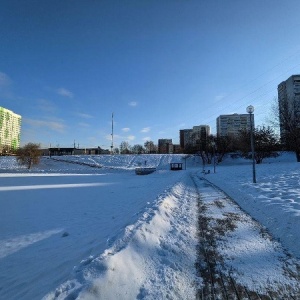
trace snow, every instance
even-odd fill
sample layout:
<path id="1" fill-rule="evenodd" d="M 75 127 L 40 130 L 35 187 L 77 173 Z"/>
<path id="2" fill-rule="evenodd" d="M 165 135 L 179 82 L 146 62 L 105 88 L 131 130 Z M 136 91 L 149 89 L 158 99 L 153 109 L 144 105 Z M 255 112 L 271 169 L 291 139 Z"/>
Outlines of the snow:
<path id="1" fill-rule="evenodd" d="M 0 157 L 0 299 L 188 299 L 194 299 L 196 293 L 203 285 L 203 279 L 196 270 L 198 238 L 198 204 L 200 199 L 205 210 L 204 214 L 215 228 L 229 220 L 228 215 L 234 221 L 230 232 L 225 233 L 221 230 L 217 242 L 218 251 L 222 254 L 225 266 L 232 271 L 232 276 L 242 285 L 264 293 L 271 287 L 286 290 L 290 287 L 299 288 L 298 280 L 284 272 L 288 267 L 291 273 L 296 274 L 300 256 L 299 228 L 300 216 L 299 167 L 293 154 L 285 153 L 276 159 L 270 159 L 257 167 L 257 184 L 252 183 L 252 167 L 250 161 L 227 158 L 213 170 L 210 165 L 211 174 L 203 175 L 199 158 L 192 156 L 187 159 L 187 171 L 169 171 L 169 162 L 184 162 L 181 155 L 63 156 L 54 159 L 65 159 L 65 163 L 44 157 L 39 166 L 29 171 L 16 165 L 15 158 Z M 142 176 L 135 175 L 134 168 L 140 165 L 157 168 L 157 172 Z M 93 164 L 95 168 L 86 165 Z"/>
<path id="2" fill-rule="evenodd" d="M 298 228 L 300 228 L 300 191 L 299 187 L 300 179 L 300 164 L 296 163 L 295 153 L 285 153 L 277 159 L 270 159 L 260 165 L 256 165 L 257 181 L 256 185 L 252 183 L 252 166 L 235 164 L 235 160 L 232 161 L 233 164 L 226 164 L 218 166 L 216 174 L 210 174 L 207 179 L 219 187 L 237 202 L 238 205 L 260 223 L 266 227 L 273 237 L 282 242 L 285 247 L 297 257 L 300 258 L 300 241 L 298 238 Z"/>
<path id="3" fill-rule="evenodd" d="M 250 290 L 258 291 L 263 294 L 275 286 L 279 286 L 280 290 L 293 286 L 299 288 L 299 281 L 295 278 L 287 278 L 285 272 L 285 266 L 289 264 L 296 264 L 296 260 L 291 260 L 279 243 L 270 238 L 260 225 L 248 215 L 244 214 L 240 207 L 229 198 L 223 192 L 216 190 L 209 184 L 205 184 L 201 189 L 203 200 L 203 205 L 206 205 L 207 210 L 206 215 L 216 222 L 221 220 L 220 224 L 225 227 L 226 216 L 235 221 L 228 225 L 235 227 L 233 232 L 218 240 L 218 249 L 224 259 L 228 270 L 234 270 L 234 274 L 231 274 L 240 284 Z"/>

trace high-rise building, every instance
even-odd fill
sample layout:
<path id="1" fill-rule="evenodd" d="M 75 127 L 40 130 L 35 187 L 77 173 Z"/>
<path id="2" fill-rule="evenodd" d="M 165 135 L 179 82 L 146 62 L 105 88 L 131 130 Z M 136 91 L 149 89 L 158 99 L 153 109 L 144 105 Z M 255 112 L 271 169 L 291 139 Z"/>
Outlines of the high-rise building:
<path id="1" fill-rule="evenodd" d="M 180 145 L 182 149 L 186 149 L 189 147 L 194 147 L 204 142 L 205 143 L 210 134 L 210 126 L 208 125 L 199 125 L 197 126 L 193 126 L 193 128 L 191 129 L 184 129 L 179 131 L 180 139 Z"/>
<path id="2" fill-rule="evenodd" d="M 158 153 L 162 154 L 166 154 L 173 153 L 173 146 L 172 139 L 159 139 L 158 142 Z"/>
<path id="3" fill-rule="evenodd" d="M 286 132 L 290 131 L 291 127 L 295 127 L 296 123 L 300 121 L 300 75 L 292 75 L 285 81 L 281 82 L 278 86 L 278 102 L 279 112 L 280 132 L 281 140 L 284 144 L 288 144 L 286 136 Z"/>
<path id="4" fill-rule="evenodd" d="M 193 130 L 191 129 L 183 129 L 179 131 L 180 145 L 181 148 L 184 149 L 189 145 L 191 144 L 192 136 L 192 134 Z"/>
<path id="5" fill-rule="evenodd" d="M 208 125 L 199 125 L 197 126 L 193 126 L 192 133 L 192 144 L 194 145 L 199 144 L 199 141 L 204 142 L 206 142 L 208 137 L 210 134 L 210 126 Z"/>
<path id="6" fill-rule="evenodd" d="M 229 135 L 237 137 L 239 134 L 240 130 L 250 130 L 250 114 L 239 114 L 235 113 L 235 114 L 224 115 L 220 115 L 217 119 L 216 122 L 217 132 L 217 136 L 220 137 L 228 136 Z"/>
<path id="7" fill-rule="evenodd" d="M 21 116 L 5 108 L 1 107 L 0 108 L 0 153 L 5 153 L 6 151 L 15 150 L 19 148 L 20 146 L 20 140 L 21 120 Z"/>

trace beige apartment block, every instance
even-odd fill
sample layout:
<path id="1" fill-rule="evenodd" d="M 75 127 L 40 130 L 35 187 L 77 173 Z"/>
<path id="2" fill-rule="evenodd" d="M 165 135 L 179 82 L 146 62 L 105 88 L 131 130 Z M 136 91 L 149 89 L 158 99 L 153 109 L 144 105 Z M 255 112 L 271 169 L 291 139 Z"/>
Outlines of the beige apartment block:
<path id="1" fill-rule="evenodd" d="M 221 115 L 217 118 L 216 122 L 217 128 L 217 136 L 221 137 L 228 136 L 233 136 L 237 137 L 239 134 L 240 130 L 250 130 L 250 115 L 248 114 L 240 114 L 234 113 L 236 114 Z"/>

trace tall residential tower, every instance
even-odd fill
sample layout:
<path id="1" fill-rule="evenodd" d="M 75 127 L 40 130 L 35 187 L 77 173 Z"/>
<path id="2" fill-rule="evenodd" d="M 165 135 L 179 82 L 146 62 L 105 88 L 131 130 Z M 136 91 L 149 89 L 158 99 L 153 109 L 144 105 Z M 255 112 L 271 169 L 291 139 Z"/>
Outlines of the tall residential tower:
<path id="1" fill-rule="evenodd" d="M 233 136 L 237 137 L 239 134 L 240 130 L 247 129 L 245 130 L 250 130 L 250 115 L 248 114 L 239 114 L 235 113 L 235 114 L 224 115 L 220 115 L 217 119 L 216 121 L 217 129 L 217 136 L 220 137 L 228 136 Z"/>
<path id="2" fill-rule="evenodd" d="M 21 116 L 5 108 L 1 107 L 0 108 L 0 154 L 8 152 L 12 150 L 17 150 L 20 146 L 20 140 L 21 120 Z"/>
<path id="3" fill-rule="evenodd" d="M 299 120 L 300 122 L 300 75 L 292 75 L 285 81 L 281 82 L 278 86 L 278 103 L 279 111 L 280 133 L 282 143 L 288 146 L 290 142 L 287 135 L 291 130 L 291 129 L 300 127 Z"/>

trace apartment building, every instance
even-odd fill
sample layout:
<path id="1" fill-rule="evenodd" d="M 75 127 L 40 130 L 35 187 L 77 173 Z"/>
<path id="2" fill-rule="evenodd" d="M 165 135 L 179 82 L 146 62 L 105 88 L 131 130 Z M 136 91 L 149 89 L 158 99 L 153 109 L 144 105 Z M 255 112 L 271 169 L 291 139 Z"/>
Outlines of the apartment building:
<path id="1" fill-rule="evenodd" d="M 172 154 L 173 152 L 173 146 L 172 139 L 158 139 L 158 153 L 163 154 Z"/>
<path id="2" fill-rule="evenodd" d="M 179 130 L 180 147 L 183 149 L 184 149 L 191 143 L 193 130 L 191 129 L 181 129 L 183 130 Z"/>
<path id="3" fill-rule="evenodd" d="M 240 130 L 247 129 L 245 130 L 250 130 L 250 115 L 248 114 L 240 114 L 234 113 L 236 114 L 221 115 L 216 119 L 217 135 L 218 137 L 222 137 L 230 135 L 233 136 L 237 137 L 239 134 Z"/>
<path id="4" fill-rule="evenodd" d="M 206 141 L 208 137 L 210 134 L 210 126 L 206 125 L 200 125 L 196 126 L 193 126 L 192 133 L 192 137 L 191 142 L 192 140 L 192 145 L 194 145 L 194 146 L 200 142 L 198 141 Z"/>
<path id="5" fill-rule="evenodd" d="M 5 151 L 15 150 L 19 148 L 20 146 L 20 140 L 21 120 L 21 116 L 5 108 L 1 107 L 0 108 L 0 152 L 1 154 L 7 152 Z"/>
<path id="6" fill-rule="evenodd" d="M 191 129 L 183 129 L 179 131 L 180 145 L 182 149 L 186 149 L 189 147 L 195 147 L 203 142 L 207 140 L 208 136 L 211 134 L 209 125 L 200 125 L 196 126 L 192 126 L 194 127 Z"/>
<path id="7" fill-rule="evenodd" d="M 285 81 L 281 82 L 278 86 L 278 101 L 279 111 L 280 133 L 281 139 L 283 143 L 288 144 L 285 136 L 287 131 L 288 131 L 289 123 L 293 123 L 293 121 L 299 122 L 300 118 L 300 75 L 292 75 Z"/>

